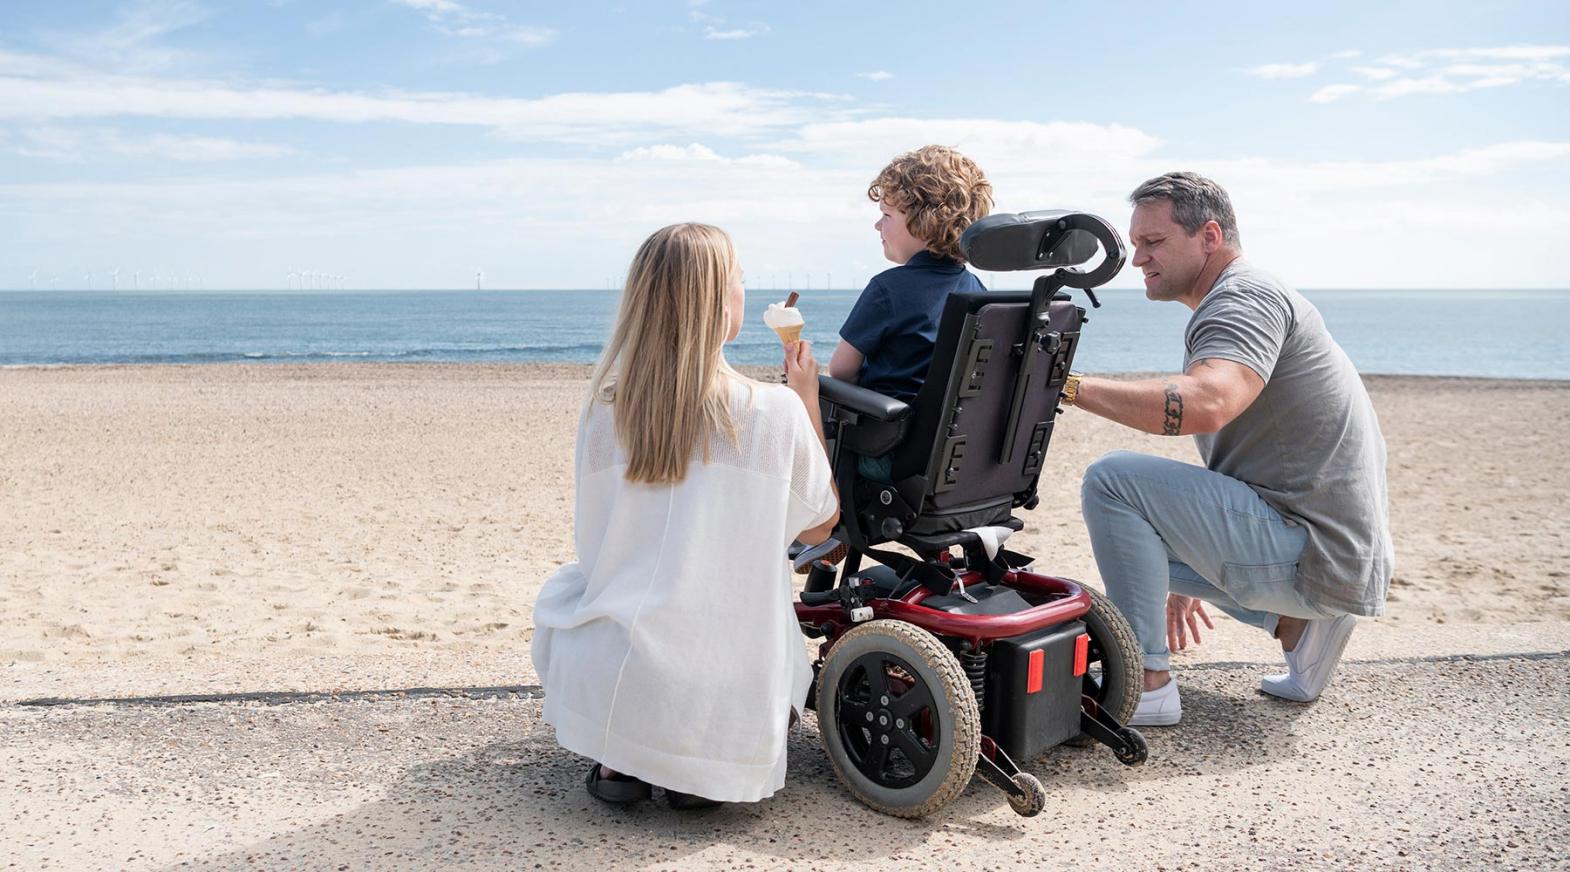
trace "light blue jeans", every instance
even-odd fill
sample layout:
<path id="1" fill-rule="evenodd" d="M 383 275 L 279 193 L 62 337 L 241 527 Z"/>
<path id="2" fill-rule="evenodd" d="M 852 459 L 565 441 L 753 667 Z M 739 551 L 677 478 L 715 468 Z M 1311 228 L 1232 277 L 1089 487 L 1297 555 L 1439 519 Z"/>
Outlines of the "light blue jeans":
<path id="1" fill-rule="evenodd" d="M 1100 458 L 1085 471 L 1081 495 L 1084 518 L 1106 592 L 1129 621 L 1141 645 L 1146 670 L 1163 671 L 1169 669 L 1165 606 L 1169 592 L 1206 600 L 1238 620 L 1274 634 L 1278 615 L 1314 620 L 1331 615 L 1303 598 L 1295 586 L 1296 565 L 1308 536 L 1304 528 L 1288 523 L 1243 481 L 1191 464 L 1119 450 Z"/>

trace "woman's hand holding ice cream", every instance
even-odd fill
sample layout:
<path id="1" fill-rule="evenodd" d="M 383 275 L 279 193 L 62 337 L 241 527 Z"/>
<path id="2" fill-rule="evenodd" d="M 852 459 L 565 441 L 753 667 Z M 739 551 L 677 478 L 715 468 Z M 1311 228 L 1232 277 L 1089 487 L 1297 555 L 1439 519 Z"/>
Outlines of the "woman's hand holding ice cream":
<path id="1" fill-rule="evenodd" d="M 785 371 L 787 385 L 799 395 L 810 411 L 818 408 L 819 383 L 818 385 L 819 365 L 811 353 L 811 342 L 802 340 L 787 345 L 785 349 Z"/>
<path id="2" fill-rule="evenodd" d="M 765 321 L 780 337 L 784 345 L 784 358 L 786 383 L 798 396 L 804 404 L 813 427 L 826 451 L 825 435 L 819 402 L 819 365 L 813 356 L 810 342 L 799 338 L 804 321 L 794 306 L 799 294 L 791 292 L 784 305 L 771 304 L 765 315 Z M 823 535 L 833 528 L 831 522 Z M 834 488 L 838 500 L 838 486 Z"/>
<path id="3" fill-rule="evenodd" d="M 810 413 L 815 416 L 818 410 L 818 381 L 819 365 L 812 355 L 810 342 L 799 339 L 805 322 L 799 311 L 794 307 L 799 295 L 792 291 L 783 304 L 771 303 L 764 315 L 765 323 L 778 334 L 784 346 L 784 360 L 787 385 L 800 396 Z"/>
<path id="4" fill-rule="evenodd" d="M 785 365 L 787 385 L 795 392 L 804 404 L 813 427 L 826 451 L 825 435 L 819 402 L 819 366 L 812 354 L 810 341 L 801 340 L 788 345 L 785 349 Z M 836 486 L 836 498 L 839 493 Z"/>

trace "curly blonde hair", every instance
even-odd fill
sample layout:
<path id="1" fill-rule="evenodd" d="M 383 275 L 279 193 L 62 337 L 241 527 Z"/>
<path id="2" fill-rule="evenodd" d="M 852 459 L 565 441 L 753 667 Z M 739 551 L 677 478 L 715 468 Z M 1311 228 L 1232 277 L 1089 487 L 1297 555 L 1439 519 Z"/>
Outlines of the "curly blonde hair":
<path id="1" fill-rule="evenodd" d="M 993 206 L 992 187 L 977 164 L 955 150 L 944 146 L 929 145 L 895 157 L 869 185 L 868 198 L 875 202 L 886 202 L 907 215 L 907 228 L 913 236 L 926 242 L 928 251 L 934 255 L 965 261 L 959 243 L 962 234 L 970 224 L 989 213 Z"/>

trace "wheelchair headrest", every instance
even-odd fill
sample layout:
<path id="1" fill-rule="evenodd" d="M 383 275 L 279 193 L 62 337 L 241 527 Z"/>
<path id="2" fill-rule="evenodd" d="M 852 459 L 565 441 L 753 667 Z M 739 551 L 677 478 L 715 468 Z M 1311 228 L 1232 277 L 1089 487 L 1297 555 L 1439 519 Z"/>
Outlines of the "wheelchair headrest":
<path id="1" fill-rule="evenodd" d="M 1063 210 L 1046 210 L 1020 213 L 996 213 L 974 222 L 962 235 L 961 246 L 967 261 L 979 269 L 990 271 L 1037 270 L 1059 268 L 1067 287 L 1094 288 L 1110 280 L 1121 270 L 1125 259 L 1125 247 L 1117 231 L 1103 219 L 1093 214 Z M 1099 249 L 1105 254 L 1102 262 L 1088 273 L 1074 268 L 1093 259 Z"/>

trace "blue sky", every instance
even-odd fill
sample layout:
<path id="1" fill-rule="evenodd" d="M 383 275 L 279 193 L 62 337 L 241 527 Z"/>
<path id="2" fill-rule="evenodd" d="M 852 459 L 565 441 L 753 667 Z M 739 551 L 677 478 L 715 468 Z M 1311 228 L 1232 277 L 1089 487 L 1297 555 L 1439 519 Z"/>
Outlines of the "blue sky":
<path id="1" fill-rule="evenodd" d="M 769 4 L 720 0 L 603 4 L 450 0 L 5 2 L 0 37 L 0 288 L 107 286 L 109 269 L 158 287 L 275 288 L 290 270 L 339 275 L 350 288 L 470 287 L 479 268 L 490 288 L 603 287 L 616 281 L 641 238 L 672 220 L 707 220 L 733 232 L 752 288 L 811 281 L 851 287 L 883 267 L 864 188 L 889 156 L 932 141 L 957 146 L 976 159 L 995 183 L 999 209 L 1087 208 L 1127 227 L 1126 192 L 1144 178 L 1178 167 L 1209 173 L 1233 192 L 1248 257 L 1305 287 L 1570 287 L 1570 119 L 1570 5 L 1562 2 L 1224 3 Z"/>

